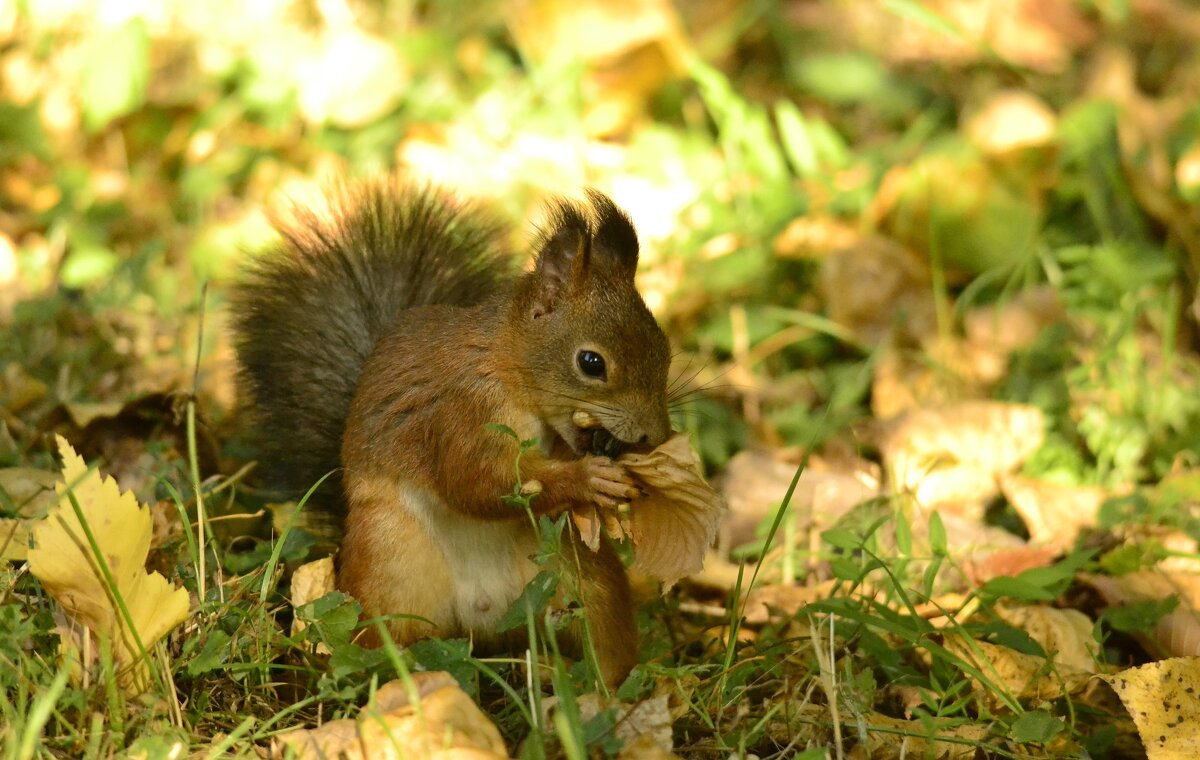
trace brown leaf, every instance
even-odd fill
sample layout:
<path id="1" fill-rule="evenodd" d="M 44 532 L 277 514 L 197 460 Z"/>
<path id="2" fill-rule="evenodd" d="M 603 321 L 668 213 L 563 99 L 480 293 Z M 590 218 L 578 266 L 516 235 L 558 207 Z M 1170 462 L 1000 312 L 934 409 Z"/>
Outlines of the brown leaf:
<path id="1" fill-rule="evenodd" d="M 1081 530 L 1094 527 L 1100 506 L 1109 495 L 1105 490 L 1097 487 L 1072 486 L 1007 474 L 999 480 L 1005 497 L 1021 517 L 1034 543 L 1065 551 L 1073 547 Z"/>
<path id="2" fill-rule="evenodd" d="M 1150 651 L 1158 649 L 1171 655 L 1200 656 L 1200 616 L 1188 603 L 1177 584 L 1171 577 L 1157 569 L 1143 569 L 1115 577 L 1081 573 L 1080 579 L 1097 590 L 1109 606 L 1118 606 L 1137 601 L 1179 599 L 1180 603 L 1176 609 L 1159 619 L 1151 641 L 1139 636 Z M 1194 585 L 1195 575 L 1189 579 Z"/>
<path id="3" fill-rule="evenodd" d="M 331 721 L 315 729 L 298 729 L 278 736 L 272 751 L 281 756 L 288 747 L 298 760 L 320 760 L 331 757 L 352 760 L 489 760 L 509 757 L 497 728 L 446 672 L 412 674 L 417 700 L 412 703 L 407 685 L 401 680 L 392 681 L 380 688 L 374 704 L 363 708 L 357 718 Z"/>
<path id="4" fill-rule="evenodd" d="M 911 411 L 881 425 L 874 433 L 895 490 L 913 493 L 921 505 L 927 507 L 941 503 L 967 502 L 977 504 L 997 494 L 997 478 L 1013 470 L 1041 445 L 1043 436 L 1043 416 L 1037 407 L 993 401 L 971 401 L 938 408 L 924 408 Z"/>
<path id="5" fill-rule="evenodd" d="M 966 569 L 972 582 L 978 584 L 982 584 L 996 577 L 1012 577 L 1028 569 L 1048 567 L 1059 554 L 1058 550 L 1046 547 L 1023 546 L 1014 548 L 994 551 L 972 559 L 968 559 Z"/>
<path id="6" fill-rule="evenodd" d="M 782 502 L 799 466 L 797 462 L 769 451 L 740 451 L 728 463 L 720 479 L 720 488 L 728 506 L 720 532 L 719 547 L 723 554 L 757 539 L 757 528 Z M 817 531 L 831 527 L 853 507 L 879 494 L 879 477 L 866 462 L 857 461 L 830 463 L 818 457 L 812 457 L 801 474 L 789 505 L 790 514 L 804 516 L 802 521 L 809 529 Z"/>
<path id="7" fill-rule="evenodd" d="M 858 241 L 822 259 L 817 285 L 830 318 L 852 331 L 865 343 L 872 345 L 898 333 L 911 343 L 935 332 L 936 323 L 930 276 L 927 265 L 909 249 L 894 240 L 880 236 L 871 236 Z"/>
<path id="8" fill-rule="evenodd" d="M 692 448 L 686 434 L 677 434 L 648 454 L 625 453 L 618 460 L 636 481 L 643 495 L 632 502 L 626 533 L 633 545 L 635 558 L 633 569 L 661 579 L 667 589 L 682 577 L 701 570 L 706 552 L 713 542 L 724 506 L 722 499 L 703 478 L 699 457 Z"/>

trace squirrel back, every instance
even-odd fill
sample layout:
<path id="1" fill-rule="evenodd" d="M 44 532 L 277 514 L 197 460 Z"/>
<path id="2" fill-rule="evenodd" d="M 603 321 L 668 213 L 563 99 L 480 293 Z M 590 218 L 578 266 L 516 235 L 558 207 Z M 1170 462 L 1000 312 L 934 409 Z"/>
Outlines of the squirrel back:
<path id="1" fill-rule="evenodd" d="M 272 219 L 282 238 L 278 246 L 257 259 L 231 293 L 231 307 L 243 413 L 250 418 L 266 484 L 296 499 L 327 473 L 332 473 L 315 498 L 322 514 L 340 523 L 345 509 L 339 466 L 340 441 L 362 369 L 376 344 L 405 309 L 430 305 L 470 306 L 480 302 L 511 278 L 514 259 L 505 249 L 505 229 L 482 210 L 433 190 L 378 180 L 336 190 L 320 208 L 292 208 L 288 219 Z"/>

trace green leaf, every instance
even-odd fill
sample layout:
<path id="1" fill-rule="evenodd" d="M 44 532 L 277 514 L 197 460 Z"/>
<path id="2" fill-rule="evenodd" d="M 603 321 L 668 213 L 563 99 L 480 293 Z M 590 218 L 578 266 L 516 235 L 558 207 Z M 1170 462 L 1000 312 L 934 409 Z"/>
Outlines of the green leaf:
<path id="1" fill-rule="evenodd" d="M 1179 599 L 1175 597 L 1161 599 L 1136 601 L 1108 609 L 1103 613 L 1102 618 L 1109 626 L 1116 630 L 1129 633 L 1146 634 L 1152 633 L 1162 617 L 1174 611 L 1179 606 Z"/>
<path id="2" fill-rule="evenodd" d="M 90 244 L 75 245 L 66 256 L 60 274 L 62 284 L 71 288 L 81 288 L 106 278 L 112 274 L 119 262 L 118 255 L 105 246 Z"/>
<path id="3" fill-rule="evenodd" d="M 471 663 L 471 645 L 467 639 L 454 639 L 446 640 L 430 638 L 420 640 L 407 647 L 407 652 L 419 666 L 419 670 L 432 671 L 445 671 L 450 673 L 468 695 L 474 697 L 476 693 L 476 669 Z"/>
<path id="4" fill-rule="evenodd" d="M 190 676 L 197 676 L 218 669 L 227 662 L 229 655 L 229 650 L 228 646 L 231 639 L 230 635 L 218 629 L 209 632 L 199 653 L 188 663 L 187 671 Z"/>
<path id="5" fill-rule="evenodd" d="M 340 592 L 334 591 L 299 607 L 296 614 L 310 626 L 302 633 L 308 641 L 323 642 L 335 652 L 341 647 L 348 645 L 353 631 L 357 627 L 361 610 L 358 602 Z"/>
<path id="6" fill-rule="evenodd" d="M 350 643 L 346 643 L 333 650 L 329 663 L 330 670 L 334 678 L 341 678 L 352 675 L 357 677 L 375 670 L 388 661 L 388 653 L 383 647 L 369 649 Z"/>
<path id="7" fill-rule="evenodd" d="M 1092 557 L 1093 552 L 1080 552 L 1068 556 L 1058 563 L 1049 567 L 1027 570 L 1014 577 L 995 578 L 987 582 L 983 588 L 984 593 L 1029 601 L 1050 601 L 1062 594 L 1078 572 Z"/>
<path id="8" fill-rule="evenodd" d="M 1033 710 L 1021 714 L 1013 723 L 1010 730 L 1010 735 L 1013 740 L 1020 743 L 1033 742 L 1043 743 L 1048 742 L 1064 730 L 1065 725 L 1062 719 L 1056 717 L 1043 710 Z"/>
<path id="9" fill-rule="evenodd" d="M 853 551 L 862 548 L 863 544 L 863 538 L 855 533 L 845 529 L 836 528 L 822 532 L 821 537 L 823 541 L 833 547 L 849 551 Z"/>
<path id="10" fill-rule="evenodd" d="M 932 553 L 936 556 L 941 557 L 949 556 L 946 530 L 940 514 L 935 510 L 931 515 L 929 521 L 929 539 Z"/>
<path id="11" fill-rule="evenodd" d="M 83 50 L 83 73 L 80 95 L 85 128 L 91 132 L 99 131 L 115 119 L 131 112 L 142 104 L 145 98 L 149 69 L 149 37 L 142 18 L 133 18 L 123 25 L 97 34 Z"/>
<path id="12" fill-rule="evenodd" d="M 519 435 L 509 426 L 499 423 L 486 423 L 484 426 L 487 430 L 502 434 L 515 440 L 520 441 Z"/>
<path id="13" fill-rule="evenodd" d="M 549 571 L 541 571 L 528 583 L 520 595 L 512 604 L 498 623 L 497 631 L 502 633 L 525 625 L 529 615 L 538 615 L 544 610 L 549 601 L 553 597 L 558 585 L 558 575 Z"/>
<path id="14" fill-rule="evenodd" d="M 809 133 L 804 116 L 796 106 L 789 101 L 780 101 L 776 106 L 776 119 L 782 144 L 793 169 L 799 177 L 809 177 L 815 174 L 819 168 L 817 152 Z"/>

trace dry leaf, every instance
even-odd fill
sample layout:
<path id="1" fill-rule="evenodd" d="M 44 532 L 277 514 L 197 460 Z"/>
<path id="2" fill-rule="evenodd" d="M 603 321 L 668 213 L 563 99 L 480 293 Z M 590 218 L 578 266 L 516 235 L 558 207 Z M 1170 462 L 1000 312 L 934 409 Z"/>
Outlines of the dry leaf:
<path id="1" fill-rule="evenodd" d="M 936 320 L 928 266 L 908 248 L 886 237 L 871 235 L 822 259 L 817 285 L 830 318 L 852 331 L 865 343 L 874 344 L 897 334 L 913 342 L 936 332 Z"/>
<path id="2" fill-rule="evenodd" d="M 1078 673 L 1094 674 L 1097 670 L 1096 662 L 1100 652 L 1099 644 L 1093 636 L 1093 621 L 1078 610 L 1054 608 L 1043 605 L 1012 607 L 1000 605 L 995 608 L 998 616 L 1013 626 L 1024 631 L 1051 656 L 1059 669 L 1066 668 Z"/>
<path id="3" fill-rule="evenodd" d="M 665 692 L 632 704 L 628 704 L 593 693 L 577 697 L 581 720 L 586 723 L 606 709 L 612 708 L 616 711 L 615 733 L 626 748 L 637 746 L 640 750 L 634 754 L 640 757 L 654 749 L 669 754 L 673 749 L 673 720 L 669 708 L 669 697 Z"/>
<path id="4" fill-rule="evenodd" d="M 812 586 L 784 585 L 779 584 L 755 586 L 746 597 L 743 612 L 745 621 L 750 624 L 760 624 L 768 622 L 773 617 L 772 612 L 778 612 L 788 617 L 793 616 L 808 604 L 831 597 L 841 581 L 827 580 Z"/>
<path id="5" fill-rule="evenodd" d="M 120 666 L 118 681 L 128 693 L 139 693 L 149 686 L 149 668 L 141 655 L 187 617 L 189 602 L 187 591 L 174 588 L 161 574 L 144 571 L 152 530 L 151 511 L 139 505 L 131 493 L 121 493 L 115 481 L 89 469 L 64 438 L 57 437 L 65 483 L 58 484 L 59 501 L 53 510 L 32 529 L 35 547 L 29 551 L 30 569 L 73 621 L 89 628 L 92 634 L 115 642 L 115 655 Z M 116 587 L 107 582 L 89 538 L 89 532 Z M 129 613 L 128 622 L 115 603 L 121 599 Z M 78 515 L 67 495 L 71 492 L 79 506 Z M 88 530 L 80 523 L 80 513 Z"/>
<path id="6" fill-rule="evenodd" d="M 331 721 L 315 729 L 298 729 L 281 735 L 272 750 L 281 757 L 287 747 L 291 749 L 296 760 L 322 760 L 335 757 L 344 760 L 492 760 L 509 757 L 498 729 L 446 672 L 412 674 L 417 700 L 416 705 L 411 702 L 407 685 L 398 679 L 379 688 L 374 704 L 363 708 L 357 718 Z"/>
<path id="7" fill-rule="evenodd" d="M 884 424 L 877 430 L 876 437 L 894 488 L 899 491 L 913 493 L 922 506 L 965 501 L 979 504 L 997 494 L 996 479 L 1014 469 L 1041 445 L 1043 437 L 1043 417 L 1041 411 L 1033 406 L 987 401 L 972 401 L 943 407 L 912 410 Z"/>
<path id="8" fill-rule="evenodd" d="M 718 545 L 725 555 L 736 547 L 759 540 L 757 532 L 759 526 L 781 503 L 796 473 L 798 463 L 766 451 L 741 451 L 730 460 L 720 478 L 720 488 L 728 507 L 723 518 Z M 811 530 L 818 531 L 831 527 L 856 505 L 879 494 L 879 478 L 874 466 L 858 461 L 829 463 L 814 456 L 809 461 L 794 490 L 789 509 L 792 515 L 803 515 L 802 522 L 811 525 Z"/>
<path id="9" fill-rule="evenodd" d="M 689 44 L 674 7 L 668 0 L 586 0 L 582 2 L 564 3 L 547 0 L 528 0 L 508 5 L 508 22 L 511 33 L 524 54 L 536 60 L 551 61 L 578 60 L 584 64 L 582 84 L 585 94 L 584 130 L 591 136 L 611 135 L 626 130 L 634 119 L 645 111 L 649 101 L 663 85 L 681 72 Z"/>
<path id="10" fill-rule="evenodd" d="M 945 642 L 946 648 L 979 670 L 988 681 L 1001 687 L 1010 694 L 1020 699 L 1053 699 L 1082 690 L 1093 675 L 1094 669 L 1078 670 L 1059 663 L 1050 669 L 1045 658 L 1026 654 L 1010 648 L 985 641 L 971 639 L 956 632 L 947 632 Z M 994 687 L 980 682 L 972 676 L 972 686 L 978 696 L 997 706 L 1001 703 Z"/>
<path id="11" fill-rule="evenodd" d="M 973 760 L 977 755 L 977 746 L 989 736 L 990 728 L 981 722 L 955 725 L 942 725 L 937 718 L 933 721 L 905 720 L 876 712 L 865 716 L 868 756 L 872 760 L 895 760 L 932 757 L 938 760 Z"/>
<path id="12" fill-rule="evenodd" d="M 724 506 L 721 496 L 711 488 L 702 475 L 699 457 L 692 448 L 686 434 L 679 433 L 648 454 L 625 454 L 618 459 L 635 481 L 642 493 L 632 504 L 626 534 L 634 547 L 634 569 L 662 580 L 666 589 L 680 579 L 702 569 L 705 555 L 714 540 Z"/>
<path id="13" fill-rule="evenodd" d="M 1200 657 L 1185 657 L 1154 662 L 1109 676 L 1101 676 L 1114 690 L 1133 719 L 1143 742 L 1148 760 L 1190 760 L 1200 756 L 1200 699 L 1195 686 L 1200 682 Z"/>
<path id="14" fill-rule="evenodd" d="M 1004 90 L 991 95 L 980 111 L 970 118 L 966 125 L 966 132 L 974 143 L 987 154 L 1004 154 L 1012 151 L 1040 147 L 1048 144 L 1055 139 L 1056 115 L 1040 98 L 1025 90 Z"/>
<path id="15" fill-rule="evenodd" d="M 981 585 L 994 578 L 1015 576 L 1026 570 L 1050 566 L 1059 554 L 1058 550 L 1045 547 L 1018 546 L 1013 548 L 997 550 L 974 558 L 967 558 L 965 570 L 972 583 Z"/>
<path id="16" fill-rule="evenodd" d="M 1065 551 L 1073 547 L 1081 530 L 1094 527 L 1098 510 L 1109 494 L 1099 487 L 1072 486 L 1016 476 L 1003 476 L 999 482 L 1005 497 L 1021 517 L 1034 543 Z"/>
<path id="17" fill-rule="evenodd" d="M 1080 578 L 1099 592 L 1107 604 L 1114 606 L 1149 600 L 1180 599 L 1180 605 L 1173 611 L 1160 618 L 1155 629 L 1153 643 L 1169 654 L 1176 656 L 1200 656 L 1200 619 L 1173 578 L 1157 569 L 1144 569 L 1114 577 L 1081 573 Z M 1150 642 L 1145 642 L 1150 650 L 1155 650 Z"/>

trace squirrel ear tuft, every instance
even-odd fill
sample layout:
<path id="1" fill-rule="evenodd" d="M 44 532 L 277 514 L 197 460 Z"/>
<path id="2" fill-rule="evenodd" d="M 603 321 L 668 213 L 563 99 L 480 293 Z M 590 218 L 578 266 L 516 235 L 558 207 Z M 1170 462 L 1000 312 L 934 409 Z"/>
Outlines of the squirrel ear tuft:
<path id="1" fill-rule="evenodd" d="M 548 223 L 542 234 L 534 274 L 537 283 L 532 316 L 540 317 L 554 310 L 561 298 L 575 285 L 581 285 L 585 282 L 591 263 L 591 236 L 588 221 L 578 206 L 565 200 L 557 200 L 550 205 Z"/>
<path id="2" fill-rule="evenodd" d="M 617 264 L 631 279 L 636 272 L 639 250 L 637 234 L 632 222 L 626 213 L 621 209 L 606 195 L 589 187 L 586 192 L 594 213 L 594 239 L 599 255 L 605 256 L 607 260 Z"/>

